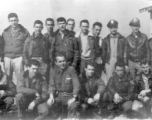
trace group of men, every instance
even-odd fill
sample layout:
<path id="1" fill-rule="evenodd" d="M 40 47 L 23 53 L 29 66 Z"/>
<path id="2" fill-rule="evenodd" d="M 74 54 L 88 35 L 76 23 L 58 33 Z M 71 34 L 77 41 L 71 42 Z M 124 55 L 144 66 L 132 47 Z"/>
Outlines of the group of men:
<path id="1" fill-rule="evenodd" d="M 4 64 L 4 71 L 0 68 L 0 109 L 4 112 L 9 111 L 15 99 L 18 111 L 18 119 L 23 119 L 27 117 L 26 114 L 30 112 L 35 112 L 39 114 L 36 120 L 40 120 L 45 119 L 46 116 L 50 115 L 50 118 L 56 119 L 71 118 L 90 118 L 101 119 L 106 113 L 106 117 L 113 118 L 121 114 L 125 115 L 127 117 L 138 117 L 142 118 L 151 117 L 152 107 L 151 95 L 152 91 L 151 60 L 152 48 L 152 39 L 148 40 L 147 36 L 139 31 L 140 25 L 140 21 L 138 18 L 134 18 L 129 24 L 132 29 L 132 33 L 127 37 L 122 36 L 118 31 L 118 21 L 111 19 L 106 26 L 110 29 L 110 33 L 103 39 L 99 36 L 103 25 L 99 22 L 95 22 L 92 27 L 92 31 L 89 32 L 89 20 L 82 20 L 80 23 L 80 31 L 76 33 L 73 31 L 75 26 L 75 20 L 70 18 L 66 22 L 66 19 L 60 16 L 57 20 L 58 30 L 54 32 L 55 21 L 51 18 L 46 18 L 45 25 L 48 31 L 43 35 L 42 33 L 43 27 L 43 22 L 39 20 L 34 21 L 34 30 L 33 34 L 29 34 L 28 30 L 18 23 L 19 21 L 17 13 L 9 13 L 8 19 L 10 26 L 4 30 L 0 39 L 0 52 L 1 60 Z M 101 80 L 103 71 L 106 73 L 106 80 Z"/>

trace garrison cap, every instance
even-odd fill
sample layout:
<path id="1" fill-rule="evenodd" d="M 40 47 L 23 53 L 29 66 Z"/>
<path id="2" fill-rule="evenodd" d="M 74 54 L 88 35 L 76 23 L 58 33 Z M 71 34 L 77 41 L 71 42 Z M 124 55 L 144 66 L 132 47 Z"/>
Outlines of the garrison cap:
<path id="1" fill-rule="evenodd" d="M 131 26 L 140 27 L 140 20 L 137 18 L 133 18 L 129 24 Z"/>
<path id="2" fill-rule="evenodd" d="M 118 22 L 115 20 L 110 20 L 107 25 L 108 28 L 114 27 L 118 27 Z"/>

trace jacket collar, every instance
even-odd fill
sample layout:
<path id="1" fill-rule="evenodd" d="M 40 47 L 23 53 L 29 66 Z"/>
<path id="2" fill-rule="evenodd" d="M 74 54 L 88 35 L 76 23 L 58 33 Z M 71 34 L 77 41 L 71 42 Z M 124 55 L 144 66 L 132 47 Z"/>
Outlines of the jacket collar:
<path id="1" fill-rule="evenodd" d="M 120 34 L 118 32 L 116 35 L 110 34 L 110 38 L 119 38 L 120 36 Z"/>
<path id="2" fill-rule="evenodd" d="M 113 74 L 115 78 L 119 79 L 121 81 L 126 81 L 127 79 L 127 74 L 125 72 L 124 75 L 122 78 L 119 78 L 117 74 L 114 72 Z"/>
<path id="3" fill-rule="evenodd" d="M 74 37 L 74 36 L 69 30 L 65 29 L 64 34 L 65 36 Z M 61 33 L 59 33 L 59 28 L 54 34 L 56 36 Z"/>
<path id="4" fill-rule="evenodd" d="M 79 38 L 82 32 L 80 31 L 78 31 L 75 35 L 76 38 Z M 92 33 L 88 31 L 88 36 L 90 33 L 90 36 L 94 36 L 93 35 Z"/>
<path id="5" fill-rule="evenodd" d="M 83 82 L 85 82 L 89 81 L 88 77 L 87 77 L 85 72 L 83 72 L 80 76 Z M 92 78 L 92 80 L 94 80 L 99 77 L 95 72 Z"/>
<path id="6" fill-rule="evenodd" d="M 20 31 L 24 33 L 25 32 L 25 28 L 20 24 L 18 24 L 19 30 Z M 11 25 L 4 30 L 4 31 L 8 31 L 12 29 L 12 26 Z"/>
<path id="7" fill-rule="evenodd" d="M 23 74 L 24 79 L 25 78 L 29 78 L 29 71 L 27 69 Z M 34 78 L 36 79 L 40 79 L 41 77 L 42 76 L 38 73 Z"/>
<path id="8" fill-rule="evenodd" d="M 68 68 L 68 66 L 64 67 L 66 68 L 62 70 L 56 65 L 55 66 L 55 70 L 57 74 L 59 74 L 66 71 Z"/>
<path id="9" fill-rule="evenodd" d="M 141 73 L 138 78 L 138 81 L 143 81 L 142 75 L 144 74 L 142 73 Z M 149 73 L 148 80 L 151 78 L 152 78 L 152 72 L 150 71 Z"/>
<path id="10" fill-rule="evenodd" d="M 43 34 L 42 33 L 38 35 L 35 34 L 35 32 L 33 32 L 32 37 L 35 38 L 43 38 Z"/>
<path id="11" fill-rule="evenodd" d="M 119 33 L 117 35 L 119 40 L 120 39 L 124 37 Z M 108 34 L 106 38 L 107 39 L 111 40 L 110 39 L 111 34 Z"/>
<path id="12" fill-rule="evenodd" d="M 50 36 L 54 37 L 54 34 L 56 33 L 52 32 L 48 32 L 43 35 L 45 36 Z"/>
<path id="13" fill-rule="evenodd" d="M 137 37 L 141 37 L 141 33 L 140 30 L 137 34 Z M 132 31 L 131 36 L 135 38 L 136 38 L 134 33 Z"/>

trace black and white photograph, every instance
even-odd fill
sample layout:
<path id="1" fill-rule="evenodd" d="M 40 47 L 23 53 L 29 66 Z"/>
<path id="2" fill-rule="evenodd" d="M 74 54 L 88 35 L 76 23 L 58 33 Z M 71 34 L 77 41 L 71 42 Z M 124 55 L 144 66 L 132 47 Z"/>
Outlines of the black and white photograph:
<path id="1" fill-rule="evenodd" d="M 152 120 L 152 0 L 1 0 L 0 9 L 0 96 L 0 120 Z"/>

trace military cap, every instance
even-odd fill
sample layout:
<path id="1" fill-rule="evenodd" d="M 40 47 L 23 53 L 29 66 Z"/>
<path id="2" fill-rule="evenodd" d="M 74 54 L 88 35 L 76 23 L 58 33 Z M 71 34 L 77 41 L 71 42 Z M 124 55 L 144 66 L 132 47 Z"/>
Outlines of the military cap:
<path id="1" fill-rule="evenodd" d="M 140 27 L 140 20 L 137 18 L 133 18 L 129 24 L 131 26 L 135 26 Z"/>
<path id="2" fill-rule="evenodd" d="M 115 20 L 110 20 L 107 25 L 108 28 L 114 27 L 118 27 L 118 22 Z"/>

